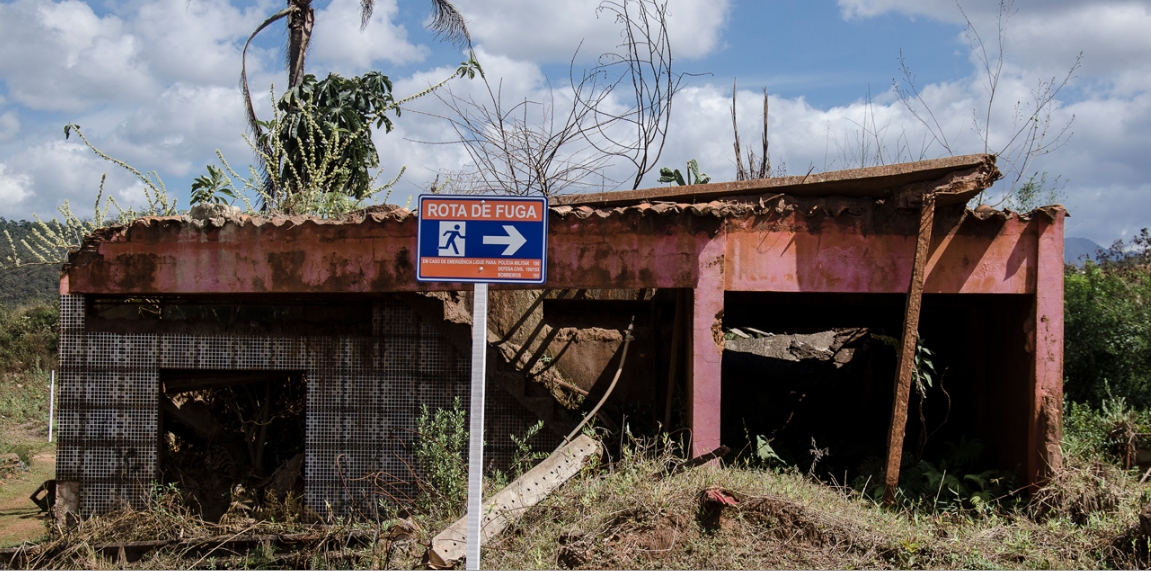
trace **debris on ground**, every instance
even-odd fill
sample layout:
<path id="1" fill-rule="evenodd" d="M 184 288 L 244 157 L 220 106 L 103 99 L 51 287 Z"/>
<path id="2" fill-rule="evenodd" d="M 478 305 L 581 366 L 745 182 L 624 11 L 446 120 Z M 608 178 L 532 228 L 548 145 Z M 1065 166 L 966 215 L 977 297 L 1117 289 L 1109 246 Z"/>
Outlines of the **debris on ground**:
<path id="1" fill-rule="evenodd" d="M 600 444 L 586 435 L 581 434 L 506 487 L 483 502 L 482 512 L 480 546 L 496 537 L 554 490 L 576 475 L 594 459 L 599 457 Z M 426 557 L 427 564 L 434 569 L 448 569 L 465 556 L 467 543 L 467 514 L 433 538 Z"/>

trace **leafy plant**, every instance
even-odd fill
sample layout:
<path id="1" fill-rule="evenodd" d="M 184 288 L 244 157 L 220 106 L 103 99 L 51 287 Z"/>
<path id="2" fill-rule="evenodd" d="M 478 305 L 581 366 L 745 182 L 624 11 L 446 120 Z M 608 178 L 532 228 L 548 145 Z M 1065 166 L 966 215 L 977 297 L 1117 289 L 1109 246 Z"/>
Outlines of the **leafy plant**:
<path id="1" fill-rule="evenodd" d="M 58 301 L 41 301 L 11 309 L 0 304 L 0 375 L 11 374 L 37 370 L 48 370 L 55 367 L 57 358 L 58 334 Z"/>
<path id="2" fill-rule="evenodd" d="M 771 445 L 773 438 L 760 434 L 752 435 L 746 425 L 746 420 L 744 420 L 744 433 L 748 445 L 743 449 L 751 452 L 743 461 L 744 467 L 755 469 L 766 469 L 779 466 L 785 466 L 789 463 L 777 453 Z M 742 454 L 743 450 L 737 457 Z"/>
<path id="3" fill-rule="evenodd" d="M 900 474 L 897 498 L 905 505 L 923 506 L 933 510 L 948 510 L 971 509 L 982 512 L 991 509 L 997 501 L 1007 498 L 1014 498 L 1013 493 L 1017 488 L 1014 473 L 1004 470 L 982 468 L 981 463 L 984 447 L 982 441 L 961 436 L 958 441 L 946 442 L 947 452 L 931 459 L 922 459 L 904 468 Z M 852 487 L 861 492 L 866 492 L 877 502 L 882 498 L 883 487 L 870 485 L 882 480 L 883 464 L 879 458 L 872 458 L 859 468 L 861 474 L 852 482 Z"/>
<path id="4" fill-rule="evenodd" d="M 1048 183 L 1048 172 L 1041 173 L 1036 172 L 1024 183 L 1017 188 L 1007 201 L 1007 207 L 1022 211 L 1029 211 L 1039 207 L 1059 203 L 1067 196 L 1062 190 L 1066 185 L 1066 180 L 1061 176 L 1056 176 L 1054 180 Z"/>
<path id="5" fill-rule="evenodd" d="M 1099 262 L 1088 261 L 1081 267 L 1065 266 L 1064 279 L 1065 318 L 1064 337 L 1065 393 L 1070 400 L 1098 407 L 1111 397 L 1124 397 L 1128 404 L 1137 408 L 1151 407 L 1151 283 L 1151 234 L 1145 229 L 1127 242 L 1118 241 L 1102 255 Z"/>
<path id="6" fill-rule="evenodd" d="M 85 236 L 98 228 L 115 223 L 125 223 L 141 216 L 169 216 L 177 213 L 176 199 L 169 199 L 162 181 L 155 170 L 146 174 L 118 159 L 112 158 L 92 145 L 83 134 L 79 125 L 68 123 L 64 129 L 66 139 L 74 131 L 84 144 L 98 156 L 132 173 L 141 183 L 147 206 L 139 210 L 132 206 L 122 208 L 113 197 L 104 195 L 105 174 L 101 179 L 92 217 L 82 219 L 72 214 L 68 200 L 57 208 L 63 219 L 54 218 L 46 222 L 34 213 L 35 225 L 30 234 L 16 241 L 6 229 L 5 234 L 10 250 L 0 266 L 10 268 L 34 265 L 56 265 L 64 262 L 69 251 L 79 249 Z M 110 217 L 108 211 L 115 207 L 116 214 Z"/>
<path id="7" fill-rule="evenodd" d="M 542 451 L 533 451 L 529 441 L 537 435 L 544 425 L 543 421 L 541 420 L 526 430 L 523 437 L 518 437 L 512 433 L 510 437 L 516 447 L 513 453 L 512 464 L 513 473 L 512 478 L 517 478 L 529 470 L 537 463 L 547 458 L 548 454 Z"/>
<path id="8" fill-rule="evenodd" d="M 324 180 L 327 192 L 343 192 L 360 200 L 369 194 L 372 180 L 369 170 L 379 166 L 379 157 L 368 128 L 372 123 L 390 133 L 394 125 L 385 112 L 392 110 L 398 117 L 400 110 L 394 104 L 391 81 L 380 72 L 370 72 L 360 77 L 345 78 L 333 73 L 319 82 L 312 74 L 304 76 L 302 83 L 289 89 L 277 102 L 278 116 L 274 121 L 259 122 L 267 131 L 258 137 L 257 144 L 262 148 L 270 148 L 273 137 L 283 151 L 274 162 L 265 162 L 269 171 L 275 171 L 276 175 L 270 177 L 277 192 L 295 193 L 316 183 L 315 179 Z M 317 157 L 323 157 L 319 163 L 314 162 Z"/>
<path id="9" fill-rule="evenodd" d="M 661 168 L 659 182 L 674 182 L 680 186 L 700 184 L 705 184 L 709 183 L 711 179 L 708 175 L 700 173 L 697 161 L 692 159 L 687 162 L 687 170 L 688 172 L 686 181 L 680 169 Z"/>
<path id="10" fill-rule="evenodd" d="M 208 174 L 195 178 L 191 186 L 191 197 L 190 201 L 191 205 L 202 204 L 229 204 L 237 199 L 236 191 L 231 185 L 222 168 L 211 165 L 207 165 Z M 230 201 L 225 201 L 225 197 L 230 198 Z"/>
<path id="11" fill-rule="evenodd" d="M 463 509 L 467 494 L 467 467 L 465 454 L 469 438 L 465 420 L 466 413 L 460 398 L 456 396 L 451 407 L 431 410 L 426 405 L 421 405 L 421 413 L 416 422 L 418 437 L 415 447 L 415 455 L 420 464 L 426 485 L 417 503 L 426 511 L 445 511 L 455 514 Z"/>
<path id="12" fill-rule="evenodd" d="M 913 374 L 916 384 L 916 390 L 921 397 L 925 397 L 926 393 L 925 389 L 932 387 L 938 375 L 935 366 L 935 352 L 927 348 L 922 335 L 917 335 L 915 352 L 913 359 Z M 891 348 L 898 353 L 901 345 L 899 338 L 875 333 L 871 333 L 871 337 L 886 346 Z"/>
<path id="13" fill-rule="evenodd" d="M 913 371 L 916 378 L 917 382 L 929 388 L 933 386 L 933 382 L 937 374 L 935 369 L 934 360 L 935 353 L 926 347 L 922 336 L 918 336 L 916 344 L 916 349 L 913 361 L 914 365 Z M 922 396 L 925 392 L 922 385 L 918 388 Z"/>

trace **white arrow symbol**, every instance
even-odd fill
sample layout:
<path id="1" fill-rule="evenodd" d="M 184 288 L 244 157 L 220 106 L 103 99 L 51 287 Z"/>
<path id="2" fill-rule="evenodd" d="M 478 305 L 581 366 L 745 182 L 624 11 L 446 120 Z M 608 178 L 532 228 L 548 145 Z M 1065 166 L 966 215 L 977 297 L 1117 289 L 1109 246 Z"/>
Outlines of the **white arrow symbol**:
<path id="1" fill-rule="evenodd" d="M 503 228 L 507 234 L 506 236 L 484 236 L 483 241 L 484 244 L 500 244 L 508 246 L 501 255 L 506 256 L 514 254 L 527 241 L 517 229 L 511 225 L 502 225 Z"/>

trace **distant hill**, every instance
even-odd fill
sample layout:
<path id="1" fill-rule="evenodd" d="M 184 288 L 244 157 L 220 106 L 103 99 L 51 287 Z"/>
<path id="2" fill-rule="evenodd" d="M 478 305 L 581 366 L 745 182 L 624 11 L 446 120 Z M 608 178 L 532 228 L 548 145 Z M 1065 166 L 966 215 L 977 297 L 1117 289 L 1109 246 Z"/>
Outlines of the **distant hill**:
<path id="1" fill-rule="evenodd" d="M 13 307 L 38 299 L 54 299 L 59 293 L 60 267 L 55 265 L 47 266 L 37 265 L 12 269 L 0 268 L 0 304 Z M 34 223 L 27 221 L 10 221 L 0 217 L 0 259 L 4 259 L 11 253 L 9 243 L 3 232 L 7 231 L 13 240 L 18 243 L 22 239 L 30 236 Z M 20 254 L 23 259 L 32 259 L 31 254 L 22 248 Z"/>
<path id="2" fill-rule="evenodd" d="M 1107 250 L 1090 239 L 1073 237 L 1065 237 L 1065 254 L 1064 256 L 1066 264 L 1081 264 L 1084 259 L 1090 259 L 1096 262 L 1098 253 Z"/>

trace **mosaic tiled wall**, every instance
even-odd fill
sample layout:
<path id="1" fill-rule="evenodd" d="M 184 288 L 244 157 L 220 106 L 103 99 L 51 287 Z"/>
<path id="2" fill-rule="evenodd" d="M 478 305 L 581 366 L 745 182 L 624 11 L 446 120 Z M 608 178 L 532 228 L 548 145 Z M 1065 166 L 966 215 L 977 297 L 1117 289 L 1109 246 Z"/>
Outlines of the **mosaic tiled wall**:
<path id="1" fill-rule="evenodd" d="M 411 480 L 411 471 L 420 471 L 412 452 L 416 419 L 423 404 L 432 409 L 449 406 L 459 396 L 467 410 L 469 361 L 445 342 L 436 325 L 423 320 L 402 301 L 389 299 L 373 303 L 373 336 L 268 336 L 161 334 L 122 334 L 86 331 L 84 295 L 65 295 L 61 297 L 61 331 L 57 479 L 81 482 L 81 514 L 104 512 L 125 503 L 140 507 L 157 472 L 158 418 L 161 369 L 306 370 L 307 392 L 305 483 L 307 504 L 320 514 L 344 514 L 375 502 L 381 481 L 361 477 L 378 473 L 389 481 Z M 489 384 L 485 409 L 486 436 L 485 457 L 489 466 L 506 466 L 514 449 L 508 434 L 521 434 L 535 420 L 501 389 Z M 400 495 L 414 490 L 394 489 Z"/>

